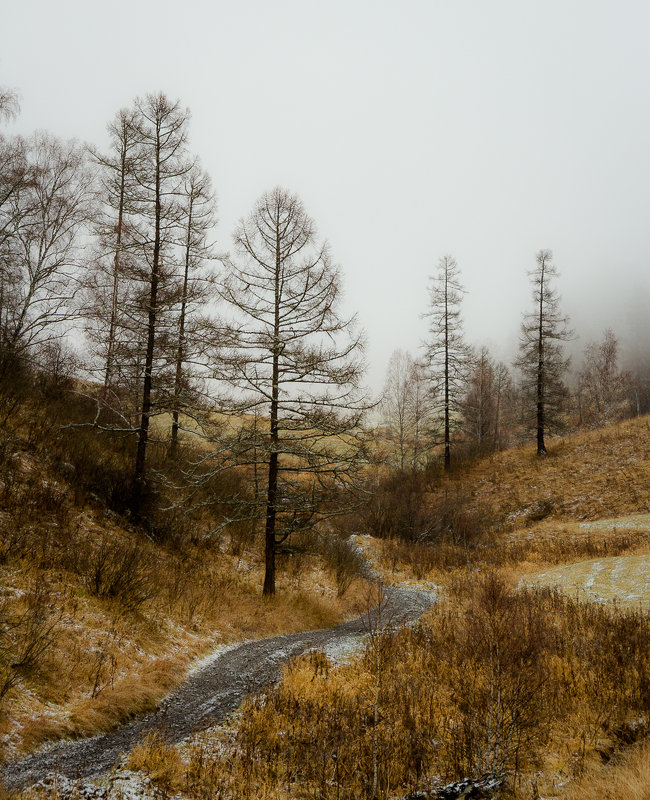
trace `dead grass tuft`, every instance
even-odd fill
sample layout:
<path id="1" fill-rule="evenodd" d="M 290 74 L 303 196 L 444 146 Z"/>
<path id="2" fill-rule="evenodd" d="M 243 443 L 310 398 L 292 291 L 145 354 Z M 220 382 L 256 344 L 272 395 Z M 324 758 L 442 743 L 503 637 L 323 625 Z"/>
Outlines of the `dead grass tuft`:
<path id="1" fill-rule="evenodd" d="M 596 797 L 600 800 L 650 800 L 650 744 L 646 743 L 605 764 L 601 762 L 590 767 L 583 776 L 558 795 L 559 800 L 592 800 Z"/>

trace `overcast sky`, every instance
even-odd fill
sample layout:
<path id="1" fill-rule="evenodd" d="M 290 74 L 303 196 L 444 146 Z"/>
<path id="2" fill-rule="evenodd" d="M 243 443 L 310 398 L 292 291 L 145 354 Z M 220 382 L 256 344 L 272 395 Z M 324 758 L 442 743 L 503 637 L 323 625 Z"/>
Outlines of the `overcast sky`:
<path id="1" fill-rule="evenodd" d="M 649 315 L 650 285 L 650 4 L 645 0 L 344 0 L 204 0 L 111 0 L 20 0 L 5 7 L 0 32 L 0 84 L 20 91 L 22 114 L 11 129 L 24 134 L 43 127 L 58 135 L 106 145 L 106 123 L 138 95 L 161 90 L 191 108 L 191 145 L 213 177 L 219 200 L 219 246 L 228 250 L 234 225 L 262 192 L 280 184 L 299 194 L 343 270 L 347 309 L 357 312 L 368 337 L 369 383 L 380 387 L 390 353 L 397 347 L 416 353 L 425 334 L 426 287 L 440 257 L 448 253 L 457 259 L 468 292 L 464 306 L 466 333 L 473 343 L 491 345 L 500 357 L 511 357 L 523 310 L 530 306 L 529 271 L 539 248 L 552 248 L 561 276 L 557 285 L 582 345 L 611 325 L 625 341 Z M 628 312 L 641 322 L 631 327 Z"/>

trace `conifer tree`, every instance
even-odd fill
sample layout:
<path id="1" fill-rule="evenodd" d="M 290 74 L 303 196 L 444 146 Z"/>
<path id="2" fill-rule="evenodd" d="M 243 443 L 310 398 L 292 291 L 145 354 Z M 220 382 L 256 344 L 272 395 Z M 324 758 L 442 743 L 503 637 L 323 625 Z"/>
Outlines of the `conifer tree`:
<path id="1" fill-rule="evenodd" d="M 429 334 L 425 344 L 426 361 L 430 371 L 438 420 L 442 428 L 442 440 L 444 447 L 444 469 L 449 470 L 451 463 L 452 434 L 459 425 L 462 400 L 467 380 L 467 374 L 470 362 L 470 352 L 464 340 L 461 307 L 462 297 L 465 291 L 460 280 L 460 270 L 454 258 L 448 255 L 440 259 L 437 273 L 431 279 L 429 294 L 429 307 L 424 316 L 429 322 Z"/>
<path id="2" fill-rule="evenodd" d="M 552 280 L 558 276 L 551 250 L 543 249 L 536 253 L 536 268 L 529 273 L 533 287 L 533 309 L 524 315 L 521 328 L 519 355 L 516 364 L 521 371 L 524 400 L 531 412 L 531 423 L 536 429 L 537 453 L 540 457 L 547 453 L 545 439 L 547 433 L 560 429 L 562 424 L 561 415 L 568 394 L 562 378 L 568 367 L 569 359 L 563 356 L 562 342 L 570 340 L 574 333 L 569 327 L 568 318 L 560 313 L 560 298 L 552 284 Z"/>

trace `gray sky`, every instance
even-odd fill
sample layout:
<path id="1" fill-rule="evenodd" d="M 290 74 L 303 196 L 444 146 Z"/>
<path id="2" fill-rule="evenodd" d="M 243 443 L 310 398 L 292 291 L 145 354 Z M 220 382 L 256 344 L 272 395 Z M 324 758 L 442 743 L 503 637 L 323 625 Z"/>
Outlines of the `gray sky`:
<path id="1" fill-rule="evenodd" d="M 0 84 L 20 90 L 23 114 L 11 129 L 25 134 L 42 127 L 56 134 L 105 145 L 105 126 L 118 109 L 146 92 L 163 91 L 192 109 L 191 145 L 213 177 L 220 205 L 219 246 L 228 250 L 234 225 L 261 193 L 279 183 L 300 195 L 343 269 L 348 310 L 357 312 L 368 337 L 369 383 L 379 389 L 391 351 L 399 347 L 415 353 L 425 334 L 426 282 L 441 256 L 450 252 L 458 261 L 468 293 L 464 307 L 467 335 L 475 344 L 489 343 L 500 357 L 511 357 L 523 311 L 530 306 L 528 277 L 537 249 L 552 248 L 561 277 L 557 284 L 582 344 L 612 325 L 623 340 L 631 336 L 627 308 L 646 318 L 650 291 L 650 5 L 644 0 L 400 0 L 266 0 L 214 1 L 116 0 L 102 4 L 88 0 L 22 0 L 5 8 L 0 36 Z"/>

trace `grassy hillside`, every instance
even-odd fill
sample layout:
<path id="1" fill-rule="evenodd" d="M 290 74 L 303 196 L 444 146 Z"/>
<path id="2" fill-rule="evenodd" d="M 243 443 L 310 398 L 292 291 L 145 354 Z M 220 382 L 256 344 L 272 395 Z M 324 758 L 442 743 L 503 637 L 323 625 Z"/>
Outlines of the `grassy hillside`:
<path id="1" fill-rule="evenodd" d="M 467 490 L 470 504 L 490 519 L 498 530 L 515 529 L 545 518 L 576 521 L 591 520 L 650 511 L 650 417 L 641 417 L 604 428 L 550 441 L 549 455 L 540 459 L 532 446 L 499 453 L 476 464 L 456 480 L 451 479 L 443 485 L 443 491 L 452 489 L 460 481 Z"/>
<path id="2" fill-rule="evenodd" d="M 650 420 L 644 418 L 556 441 L 542 460 L 528 447 L 501 453 L 442 478 L 395 487 L 400 521 L 415 516 L 430 534 L 425 540 L 358 539 L 387 582 L 430 580 L 442 586 L 441 600 L 416 628 L 395 634 L 374 629 L 361 659 L 338 666 L 313 653 L 289 665 L 281 685 L 247 704 L 233 724 L 207 732 L 177 748 L 153 737 L 131 755 L 130 766 L 149 775 L 163 794 L 178 792 L 189 798 L 322 797 L 369 798 L 375 789 L 382 800 L 463 777 L 501 771 L 506 777 L 505 798 L 594 797 L 595 788 L 617 781 L 620 800 L 636 797 L 641 759 L 630 745 L 646 740 L 650 677 L 650 619 L 635 597 L 650 553 Z M 26 449 L 12 460 L 17 497 L 37 494 L 39 512 L 18 526 L 28 534 L 29 550 L 5 554 L 1 565 L 6 619 L 37 621 L 22 628 L 53 638 L 47 649 L 25 668 L 4 704 L 3 733 L 6 753 L 31 748 L 46 737 L 99 730 L 151 705 L 180 676 L 195 654 L 235 638 L 331 623 L 362 601 L 353 588 L 341 601 L 320 559 L 298 552 L 285 565 L 280 594 L 270 606 L 259 599 L 259 561 L 246 540 L 176 547 L 147 542 L 126 520 L 95 501 L 78 504 L 73 485 L 44 469 L 34 453 Z M 588 602 L 589 594 L 576 592 L 577 581 L 592 579 L 586 562 L 599 565 L 599 579 L 614 589 L 615 575 L 632 598 L 630 606 Z M 105 552 L 135 580 L 127 592 L 106 591 Z M 365 524 L 395 512 L 394 498 L 377 497 Z M 17 502 L 2 512 L 18 518 L 31 505 Z M 141 563 L 130 564 L 135 542 Z"/>
<path id="3" fill-rule="evenodd" d="M 195 657 L 230 642 L 283 632 L 329 626 L 365 607 L 365 592 L 359 581 L 346 591 L 330 560 L 318 554 L 313 542 L 296 536 L 291 553 L 280 558 L 276 599 L 262 601 L 262 547 L 249 529 L 205 540 L 200 535 L 210 521 L 185 514 L 163 514 L 153 506 L 146 526 L 138 525 L 120 511 L 130 482 L 132 465 L 129 441 L 111 439 L 87 428 L 65 428 L 75 415 L 74 401 L 34 396 L 18 406 L 0 429 L 0 761 L 34 749 L 48 739 L 97 733 L 155 706 L 159 699 L 182 680 Z M 161 458 L 153 450 L 152 463 Z"/>

